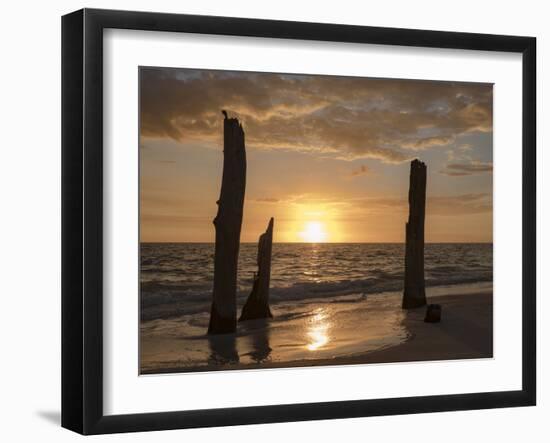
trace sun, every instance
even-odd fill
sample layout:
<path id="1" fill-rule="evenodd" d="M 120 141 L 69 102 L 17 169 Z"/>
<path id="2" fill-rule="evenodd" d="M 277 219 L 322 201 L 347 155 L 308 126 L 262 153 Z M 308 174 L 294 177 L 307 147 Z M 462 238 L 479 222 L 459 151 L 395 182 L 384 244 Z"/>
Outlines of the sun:
<path id="1" fill-rule="evenodd" d="M 318 221 L 310 221 L 305 224 L 304 231 L 300 232 L 300 235 L 305 242 L 314 243 L 325 242 L 327 235 L 324 228 L 324 224 Z"/>

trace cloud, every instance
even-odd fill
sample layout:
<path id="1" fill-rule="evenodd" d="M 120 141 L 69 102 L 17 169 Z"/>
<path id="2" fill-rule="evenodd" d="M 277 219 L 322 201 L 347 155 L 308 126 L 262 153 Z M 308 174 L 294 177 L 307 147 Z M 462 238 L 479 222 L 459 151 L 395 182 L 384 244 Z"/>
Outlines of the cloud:
<path id="1" fill-rule="evenodd" d="M 364 217 L 365 214 L 385 214 L 392 213 L 406 215 L 408 211 L 408 201 L 406 196 L 402 197 L 357 197 L 347 198 L 336 195 L 328 196 L 321 196 L 313 194 L 291 194 L 277 198 L 266 198 L 254 199 L 255 202 L 280 203 L 302 207 L 306 207 L 312 210 L 332 211 L 340 217 L 348 219 Z M 490 193 L 484 192 L 449 195 L 427 195 L 426 214 L 433 216 L 446 216 L 467 215 L 492 212 L 492 197 Z"/>
<path id="2" fill-rule="evenodd" d="M 484 162 L 472 160 L 462 163 L 448 163 L 443 170 L 440 171 L 440 173 L 450 176 L 458 177 L 459 176 L 465 176 L 474 175 L 492 172 L 493 168 L 492 162 Z"/>
<path id="3" fill-rule="evenodd" d="M 451 196 L 436 196 L 428 197 L 427 202 L 427 213 L 431 215 L 445 216 L 474 214 L 490 212 L 492 211 L 492 200 L 490 194 L 486 193 L 473 193 Z"/>
<path id="4" fill-rule="evenodd" d="M 405 143 L 406 147 L 416 151 L 425 150 L 435 146 L 441 146 L 448 145 L 454 141 L 456 137 L 448 135 L 450 136 L 437 136 L 422 138 L 417 140 L 413 142 Z"/>
<path id="5" fill-rule="evenodd" d="M 362 176 L 371 174 L 372 171 L 371 170 L 367 165 L 362 165 L 357 169 L 352 171 L 350 174 L 353 177 Z"/>
<path id="6" fill-rule="evenodd" d="M 276 203 L 280 202 L 280 200 L 276 198 L 268 197 L 264 197 L 266 198 L 260 198 L 254 199 L 255 202 L 264 203 Z"/>
<path id="7" fill-rule="evenodd" d="M 245 128 L 248 148 L 294 150 L 349 160 L 364 158 L 374 158 L 390 163 L 400 163 L 414 158 L 414 152 L 452 144 L 459 135 L 474 132 L 492 132 L 492 85 L 486 84 L 381 79 L 326 76 L 296 75 L 148 68 L 141 68 L 140 73 L 140 92 L 141 134 L 143 138 L 168 138 L 180 141 L 200 141 L 221 144 L 222 121 L 221 108 L 239 117 Z"/>
<path id="8" fill-rule="evenodd" d="M 426 211 L 427 215 L 436 216 L 447 216 L 466 215 L 490 212 L 492 211 L 492 199 L 490 194 L 486 193 L 471 193 L 467 194 L 427 196 Z M 408 202 L 406 198 L 367 198 L 354 200 L 354 206 L 359 206 L 362 210 L 368 208 L 371 212 L 384 213 L 391 211 L 405 214 L 408 210 Z"/>

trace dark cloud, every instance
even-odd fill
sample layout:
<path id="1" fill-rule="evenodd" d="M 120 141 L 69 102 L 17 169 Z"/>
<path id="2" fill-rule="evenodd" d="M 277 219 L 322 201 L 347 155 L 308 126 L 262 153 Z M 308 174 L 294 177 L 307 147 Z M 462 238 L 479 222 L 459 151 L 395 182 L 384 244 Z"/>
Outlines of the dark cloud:
<path id="1" fill-rule="evenodd" d="M 180 141 L 196 140 L 221 142 L 221 109 L 227 109 L 230 115 L 237 115 L 244 123 L 248 147 L 260 149 L 288 149 L 333 155 L 343 159 L 374 158 L 395 164 L 414 158 L 414 151 L 449 145 L 459 135 L 472 132 L 488 132 L 492 130 L 492 86 L 487 84 L 417 81 L 340 77 L 201 71 L 142 68 L 140 74 L 141 135 L 145 137 L 168 138 Z"/>
<path id="2" fill-rule="evenodd" d="M 490 162 L 470 161 L 463 163 L 450 163 L 446 165 L 444 169 L 440 171 L 443 174 L 451 176 L 466 176 L 487 173 L 492 172 L 493 168 L 493 164 Z"/>

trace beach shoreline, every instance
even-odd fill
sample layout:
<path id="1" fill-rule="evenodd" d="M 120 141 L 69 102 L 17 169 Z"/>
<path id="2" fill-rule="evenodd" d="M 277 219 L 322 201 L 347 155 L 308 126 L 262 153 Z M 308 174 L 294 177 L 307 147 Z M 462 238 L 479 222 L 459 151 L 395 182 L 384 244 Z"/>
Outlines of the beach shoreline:
<path id="1" fill-rule="evenodd" d="M 407 333 L 406 340 L 380 349 L 331 358 L 301 359 L 290 361 L 264 361 L 256 363 L 247 363 L 237 362 L 225 364 L 209 364 L 192 367 L 175 366 L 157 367 L 152 369 L 142 368 L 140 375 L 237 370 L 289 368 L 370 364 L 377 364 L 430 361 L 493 358 L 493 295 L 491 290 L 485 292 L 436 296 L 428 297 L 428 303 L 436 303 L 442 305 L 442 318 L 440 323 L 424 323 L 425 307 L 404 311 L 400 323 Z"/>

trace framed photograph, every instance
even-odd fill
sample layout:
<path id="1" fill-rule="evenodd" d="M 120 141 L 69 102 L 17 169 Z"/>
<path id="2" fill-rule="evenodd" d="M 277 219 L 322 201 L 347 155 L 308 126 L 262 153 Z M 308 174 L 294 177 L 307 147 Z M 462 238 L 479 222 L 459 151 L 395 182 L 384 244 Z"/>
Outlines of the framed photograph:
<path id="1" fill-rule="evenodd" d="M 62 426 L 83 434 L 93 434 L 536 405 L 536 213 L 535 79 L 536 42 L 534 38 L 250 19 L 84 9 L 62 17 L 62 222 Z"/>

